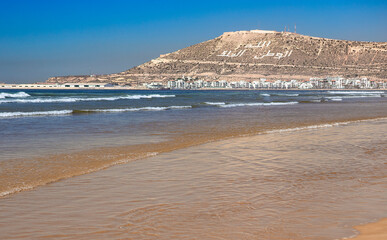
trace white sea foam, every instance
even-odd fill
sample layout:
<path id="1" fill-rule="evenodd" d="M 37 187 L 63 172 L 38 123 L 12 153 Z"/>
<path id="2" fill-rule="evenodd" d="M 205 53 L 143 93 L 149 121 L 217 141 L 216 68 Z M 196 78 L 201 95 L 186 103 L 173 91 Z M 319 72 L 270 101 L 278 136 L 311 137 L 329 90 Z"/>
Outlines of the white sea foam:
<path id="1" fill-rule="evenodd" d="M 223 102 L 204 102 L 205 104 L 210 105 L 224 105 L 227 103 Z"/>
<path id="2" fill-rule="evenodd" d="M 330 97 L 328 96 L 324 98 L 328 99 L 332 99 L 330 100 L 339 98 L 341 99 L 346 98 L 346 99 L 357 98 L 361 98 L 378 97 L 382 97 L 382 95 L 378 94 L 368 94 L 366 95 L 352 95 L 336 96 L 332 96 Z"/>
<path id="3" fill-rule="evenodd" d="M 150 98 L 161 98 L 176 97 L 175 95 L 164 95 L 156 94 L 153 94 L 149 95 L 129 95 L 125 97 L 121 97 L 120 99 L 133 99 Z"/>
<path id="4" fill-rule="evenodd" d="M 192 106 L 168 106 L 166 107 L 148 107 L 134 108 L 112 109 L 98 109 L 82 110 L 78 111 L 74 110 L 60 110 L 46 111 L 24 112 L 0 112 L 0 118 L 9 118 L 20 117 L 39 116 L 60 115 L 65 115 L 74 113 L 78 112 L 79 113 L 85 112 L 83 113 L 92 112 L 124 112 L 145 111 L 160 111 L 174 109 L 185 109 L 192 108 Z"/>
<path id="5" fill-rule="evenodd" d="M 366 95 L 354 95 L 350 96 L 352 95 L 346 96 L 341 96 L 344 98 L 357 98 L 372 97 L 382 97 L 382 95 L 380 94 L 370 94 Z"/>
<path id="6" fill-rule="evenodd" d="M 22 98 L 29 97 L 30 95 L 24 92 L 12 93 L 1 92 L 0 95 L 0 99 L 11 98 Z"/>
<path id="7" fill-rule="evenodd" d="M 38 116 L 57 115 L 62 115 L 71 114 L 72 112 L 72 110 L 55 110 L 53 111 L 45 111 L 27 112 L 4 112 L 0 113 L 0 118 L 21 117 L 32 116 Z"/>
<path id="8" fill-rule="evenodd" d="M 329 94 L 341 94 L 346 95 L 344 94 L 351 95 L 368 95 L 383 94 L 386 92 L 382 91 L 328 91 Z"/>
<path id="9" fill-rule="evenodd" d="M 272 96 L 269 94 L 263 93 L 259 95 L 267 97 Z"/>
<path id="10" fill-rule="evenodd" d="M 342 97 L 325 97 L 328 99 L 332 101 L 342 101 L 343 100 Z"/>
<path id="11" fill-rule="evenodd" d="M 241 103 L 233 104 L 219 105 L 217 106 L 223 107 L 227 107 L 225 108 L 232 107 L 237 107 L 254 106 L 266 106 L 283 105 L 291 105 L 298 104 L 298 102 L 271 102 L 267 103 Z"/>
<path id="12" fill-rule="evenodd" d="M 3 103 L 57 103 L 55 102 L 67 103 L 83 101 L 113 101 L 123 99 L 140 99 L 147 98 L 145 99 L 154 98 L 160 98 L 175 97 L 175 95 L 165 95 L 154 94 L 150 95 L 129 95 L 125 96 L 109 97 L 102 97 L 98 98 L 94 97 L 88 98 L 72 97 L 50 98 L 45 98 L 23 99 L 8 99 L 0 100 L 0 104 Z"/>
<path id="13" fill-rule="evenodd" d="M 341 125 L 345 125 L 351 122 L 344 122 L 342 123 L 324 124 L 318 125 L 314 125 L 302 127 L 298 127 L 292 128 L 282 129 L 267 131 L 264 133 L 275 133 L 290 132 L 303 130 L 307 130 L 323 128 L 332 127 Z"/>
<path id="14" fill-rule="evenodd" d="M 266 131 L 263 133 L 278 133 L 289 132 L 307 130 L 311 130 L 323 128 L 328 128 L 338 126 L 348 125 L 348 124 L 365 122 L 387 120 L 387 118 L 383 117 L 378 118 L 372 119 L 357 120 L 341 122 L 339 122 L 328 124 L 311 125 L 303 127 L 299 127 L 291 128 L 279 129 Z"/>
<path id="15" fill-rule="evenodd" d="M 288 94 L 282 93 L 278 93 L 274 95 L 279 96 L 292 96 L 290 97 L 295 96 L 299 96 L 299 94 Z"/>
<path id="16" fill-rule="evenodd" d="M 0 192 L 0 197 L 2 197 L 12 194 L 23 191 L 32 189 L 35 187 L 31 186 L 25 186 L 21 187 L 16 187 L 12 189 L 6 191 Z"/>
<path id="17" fill-rule="evenodd" d="M 84 110 L 82 111 L 99 112 L 123 112 L 142 111 L 160 111 L 174 109 L 185 109 L 192 108 L 192 106 L 169 106 L 165 107 L 150 107 L 132 108 L 113 109 L 102 109 L 88 110 Z"/>

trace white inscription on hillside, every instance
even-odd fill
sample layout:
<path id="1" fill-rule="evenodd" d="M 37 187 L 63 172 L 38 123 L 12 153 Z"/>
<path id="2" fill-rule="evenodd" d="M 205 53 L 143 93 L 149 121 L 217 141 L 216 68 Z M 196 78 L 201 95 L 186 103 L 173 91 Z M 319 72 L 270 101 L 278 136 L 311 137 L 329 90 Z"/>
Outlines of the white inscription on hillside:
<path id="1" fill-rule="evenodd" d="M 260 48 L 265 48 L 270 46 L 271 42 L 272 41 L 261 41 L 256 45 L 248 44 L 244 47 L 248 49 L 241 50 L 239 52 L 235 53 L 234 53 L 231 51 L 223 51 L 222 54 L 216 56 L 221 57 L 230 57 L 228 58 L 240 57 L 249 49 Z M 283 53 L 280 52 L 276 53 L 272 53 L 270 49 L 269 49 L 267 53 L 263 55 L 259 56 L 254 56 L 254 59 L 262 59 L 266 57 L 272 57 L 275 59 L 279 59 L 291 56 L 293 50 L 287 51 L 286 51 Z"/>
<path id="2" fill-rule="evenodd" d="M 238 57 L 242 56 L 245 52 L 247 50 L 242 50 L 238 52 L 239 53 L 233 54 L 232 51 L 225 51 L 221 54 L 216 56 L 225 57 Z"/>
<path id="3" fill-rule="evenodd" d="M 267 45 L 266 42 L 267 41 L 261 41 L 256 45 L 248 44 L 244 47 L 247 48 L 261 48 L 268 47 L 271 43 L 271 41 L 268 41 Z"/>
<path id="4" fill-rule="evenodd" d="M 271 53 L 271 51 L 270 49 L 267 53 L 267 54 L 260 56 L 255 56 L 254 59 L 261 59 L 265 57 L 272 57 L 276 59 L 280 59 L 285 57 L 289 57 L 292 53 L 292 49 L 291 51 L 287 51 L 284 53 Z"/>

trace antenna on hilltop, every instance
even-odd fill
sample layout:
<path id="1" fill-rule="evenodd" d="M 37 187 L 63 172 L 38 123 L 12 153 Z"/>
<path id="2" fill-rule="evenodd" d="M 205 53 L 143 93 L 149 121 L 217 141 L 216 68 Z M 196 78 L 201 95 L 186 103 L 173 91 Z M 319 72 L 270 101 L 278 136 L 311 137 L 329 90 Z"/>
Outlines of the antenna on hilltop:
<path id="1" fill-rule="evenodd" d="M 296 25 L 295 23 L 294 32 L 295 34 L 296 32 Z"/>

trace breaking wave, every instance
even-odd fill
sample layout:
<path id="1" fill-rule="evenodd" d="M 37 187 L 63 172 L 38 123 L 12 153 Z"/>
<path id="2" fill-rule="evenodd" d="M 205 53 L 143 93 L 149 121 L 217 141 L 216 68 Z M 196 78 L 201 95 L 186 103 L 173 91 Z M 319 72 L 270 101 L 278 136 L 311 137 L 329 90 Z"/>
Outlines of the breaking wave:
<path id="1" fill-rule="evenodd" d="M 335 94 L 350 95 L 372 95 L 383 94 L 386 92 L 382 91 L 328 91 L 327 93 L 331 94 Z"/>
<path id="2" fill-rule="evenodd" d="M 174 109 L 185 109 L 192 108 L 192 106 L 168 106 L 166 107 L 150 107 L 132 108 L 113 109 L 99 109 L 81 110 L 74 110 L 73 113 L 84 113 L 103 112 L 125 112 L 144 111 L 160 111 Z"/>
<path id="3" fill-rule="evenodd" d="M 165 107 L 148 107 L 134 108 L 112 109 L 93 109 L 87 110 L 89 109 L 83 110 L 59 110 L 47 111 L 25 112 L 4 112 L 0 113 L 0 118 L 11 118 L 18 117 L 41 116 L 58 115 L 79 114 L 95 113 L 102 112 L 124 112 L 147 111 L 159 111 L 175 109 L 185 109 L 192 108 L 192 106 L 169 106 Z"/>
<path id="4" fill-rule="evenodd" d="M 292 97 L 299 96 L 299 94 L 291 94 L 281 93 L 277 93 L 272 95 L 279 96 L 288 96 Z"/>
<path id="5" fill-rule="evenodd" d="M 12 93 L 1 92 L 0 95 L 0 99 L 11 98 L 22 98 L 29 97 L 30 95 L 24 92 Z"/>
<path id="6" fill-rule="evenodd" d="M 72 97 L 50 98 L 45 98 L 23 99 L 8 99 L 0 100 L 0 104 L 3 103 L 58 103 L 67 103 L 85 101 L 112 101 L 124 99 L 139 99 L 160 98 L 175 97 L 175 95 L 167 95 L 153 94 L 151 95 L 129 95 L 125 96 L 109 97 L 98 97 L 100 98 L 92 97 L 89 98 L 85 97 Z"/>
<path id="7" fill-rule="evenodd" d="M 298 102 L 270 102 L 268 103 L 240 103 L 234 104 L 218 105 L 220 107 L 226 107 L 224 108 L 233 107 L 238 107 L 255 106 L 267 106 L 284 105 L 291 105 L 298 104 Z"/>
<path id="8" fill-rule="evenodd" d="M 0 113 L 0 118 L 7 118 L 16 117 L 33 116 L 39 116 L 58 115 L 63 115 L 70 114 L 74 111 L 70 110 L 55 110 L 53 111 L 45 111 L 27 112 L 4 112 Z"/>
<path id="9" fill-rule="evenodd" d="M 325 98 L 330 100 L 333 101 L 341 101 L 344 99 L 341 97 L 325 97 Z"/>
<path id="10" fill-rule="evenodd" d="M 205 104 L 210 105 L 224 105 L 227 103 L 223 102 L 204 102 Z"/>

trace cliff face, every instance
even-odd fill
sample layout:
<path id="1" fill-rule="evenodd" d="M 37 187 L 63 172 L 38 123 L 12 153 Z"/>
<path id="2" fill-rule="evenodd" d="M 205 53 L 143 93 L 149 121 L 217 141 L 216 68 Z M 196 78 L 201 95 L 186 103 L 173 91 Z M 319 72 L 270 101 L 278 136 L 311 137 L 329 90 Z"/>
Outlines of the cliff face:
<path id="1" fill-rule="evenodd" d="M 313 77 L 335 76 L 340 75 L 344 77 L 367 77 L 375 79 L 387 79 L 387 42 L 366 42 L 326 39 L 315 37 L 311 37 L 293 33 L 253 30 L 250 31 L 227 32 L 217 38 L 188 47 L 159 57 L 141 65 L 120 73 L 107 75 L 101 75 L 93 77 L 77 76 L 60 77 L 50 78 L 48 82 L 69 82 L 94 81 L 136 84 L 151 81 L 165 81 L 184 76 L 198 77 L 204 80 L 255 80 L 261 77 L 276 79 L 306 79 Z"/>

